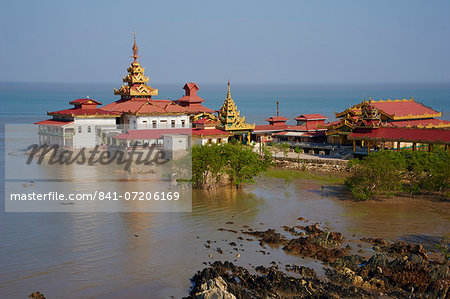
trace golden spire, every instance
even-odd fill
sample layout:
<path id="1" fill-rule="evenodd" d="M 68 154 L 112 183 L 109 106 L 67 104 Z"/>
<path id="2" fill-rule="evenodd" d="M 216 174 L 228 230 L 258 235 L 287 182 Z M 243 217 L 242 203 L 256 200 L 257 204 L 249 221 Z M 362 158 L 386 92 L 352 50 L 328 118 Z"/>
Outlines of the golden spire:
<path id="1" fill-rule="evenodd" d="M 133 56 L 131 57 L 134 57 L 134 62 L 137 62 L 137 58 L 140 57 L 136 54 L 138 54 L 138 46 L 137 48 L 135 33 L 133 33 L 134 39 L 134 44 L 132 48 Z"/>
<path id="2" fill-rule="evenodd" d="M 231 95 L 230 84 L 230 80 L 228 80 L 228 88 L 227 95 L 227 99 L 231 99 Z"/>
<path id="3" fill-rule="evenodd" d="M 227 97 L 222 105 L 221 110 L 220 108 L 218 117 L 221 123 L 219 126 L 220 127 L 227 131 L 240 130 L 240 131 L 245 130 L 251 130 L 255 128 L 254 124 L 252 125 L 245 122 L 245 117 L 241 117 L 239 112 L 231 96 L 230 79 L 228 85 Z"/>
<path id="4" fill-rule="evenodd" d="M 128 84 L 126 85 L 122 85 L 120 89 L 114 89 L 114 94 L 122 96 L 128 98 L 134 97 L 135 98 L 150 98 L 154 95 L 158 95 L 158 89 L 155 89 L 145 83 L 149 83 L 149 77 L 145 76 L 144 69 L 137 60 L 138 56 L 138 48 L 136 42 L 135 33 L 133 33 L 134 37 L 134 43 L 132 49 L 133 56 L 134 60 L 131 65 L 127 70 L 128 73 L 127 76 L 123 77 L 123 82 Z"/>

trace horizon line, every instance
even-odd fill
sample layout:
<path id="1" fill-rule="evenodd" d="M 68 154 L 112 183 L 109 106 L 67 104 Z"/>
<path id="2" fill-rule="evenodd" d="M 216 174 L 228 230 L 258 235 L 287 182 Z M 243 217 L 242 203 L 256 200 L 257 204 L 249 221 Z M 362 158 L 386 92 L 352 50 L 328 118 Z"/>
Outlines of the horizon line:
<path id="1" fill-rule="evenodd" d="M 382 85 L 419 84 L 450 84 L 450 81 L 403 81 L 385 82 L 381 81 L 375 82 L 284 82 L 280 83 L 268 82 L 238 82 L 234 81 L 233 85 L 379 85 L 384 84 Z M 91 85 L 100 84 L 115 84 L 122 85 L 123 82 L 91 82 L 69 81 L 22 81 L 0 80 L 0 83 L 28 83 L 51 84 L 87 84 Z M 182 83 L 172 82 L 163 82 L 153 81 L 152 85 L 153 84 L 185 84 L 190 82 L 200 84 L 218 84 L 216 85 L 224 84 L 226 85 L 227 81 L 225 80 L 222 82 L 208 82 L 198 83 L 198 81 L 186 81 Z"/>

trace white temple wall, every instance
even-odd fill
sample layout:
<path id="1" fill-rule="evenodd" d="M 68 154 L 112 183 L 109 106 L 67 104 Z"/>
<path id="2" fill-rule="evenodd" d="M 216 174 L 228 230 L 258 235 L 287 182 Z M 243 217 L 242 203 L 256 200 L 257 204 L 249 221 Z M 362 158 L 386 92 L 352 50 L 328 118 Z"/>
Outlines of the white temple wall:
<path id="1" fill-rule="evenodd" d="M 73 147 L 76 148 L 80 148 L 84 147 L 88 148 L 92 148 L 98 145 L 102 144 L 100 137 L 97 132 L 97 128 L 104 127 L 102 128 L 109 127 L 113 128 L 116 127 L 116 118 L 74 118 L 74 128 Z"/>
<path id="2" fill-rule="evenodd" d="M 181 128 L 190 128 L 191 126 L 190 119 L 189 115 L 168 115 L 146 116 L 140 116 L 128 115 L 130 128 L 128 129 L 138 129 L 136 130 L 145 129 L 158 129 Z"/>

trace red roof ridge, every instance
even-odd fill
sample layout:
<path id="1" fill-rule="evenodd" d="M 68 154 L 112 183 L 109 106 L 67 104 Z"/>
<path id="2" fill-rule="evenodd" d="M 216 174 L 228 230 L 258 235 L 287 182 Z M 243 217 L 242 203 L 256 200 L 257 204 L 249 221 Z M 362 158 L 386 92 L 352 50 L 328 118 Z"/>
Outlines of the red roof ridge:
<path id="1" fill-rule="evenodd" d="M 213 129 L 193 129 L 192 131 L 192 135 L 205 136 L 230 136 L 231 134 L 229 132 L 215 128 L 211 128 Z"/>
<path id="2" fill-rule="evenodd" d="M 76 100 L 74 100 L 68 103 L 73 105 L 76 104 L 84 104 L 88 102 L 93 102 L 93 104 L 102 105 L 102 103 L 93 99 L 87 98 L 80 98 Z"/>
<path id="3" fill-rule="evenodd" d="M 296 120 L 306 119 L 313 120 L 317 119 L 321 120 L 324 119 L 322 120 L 329 119 L 321 114 L 315 113 L 317 114 L 303 114 L 293 119 Z"/>
<path id="4" fill-rule="evenodd" d="M 271 116 L 271 117 L 265 120 L 266 121 L 285 121 L 289 120 L 289 119 L 282 116 Z"/>
<path id="5" fill-rule="evenodd" d="M 70 124 L 74 122 L 73 120 L 65 121 L 60 121 L 52 119 L 47 119 L 49 120 L 38 121 L 40 122 L 36 122 L 33 124 L 42 125 L 47 125 L 64 126 Z"/>
<path id="6" fill-rule="evenodd" d="M 415 102 L 414 98 L 412 97 L 409 99 L 403 98 L 405 99 L 399 100 L 398 98 L 394 100 L 391 100 L 390 98 L 386 100 L 381 99 L 377 101 L 375 100 L 370 100 L 370 103 L 381 103 L 398 102 L 411 102 L 411 101 Z"/>

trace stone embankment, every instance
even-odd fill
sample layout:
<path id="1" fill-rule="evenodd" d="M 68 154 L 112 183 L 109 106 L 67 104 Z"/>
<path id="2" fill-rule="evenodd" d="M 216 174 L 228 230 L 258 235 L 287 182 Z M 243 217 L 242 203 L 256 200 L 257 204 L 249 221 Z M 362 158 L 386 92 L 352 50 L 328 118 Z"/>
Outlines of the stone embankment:
<path id="1" fill-rule="evenodd" d="M 302 155 L 298 158 L 288 157 L 274 157 L 274 161 L 277 167 L 292 169 L 297 169 L 305 171 L 324 172 L 347 172 L 347 166 L 348 160 L 337 159 L 325 158 L 315 158 L 310 156 L 304 157 L 307 155 Z"/>

